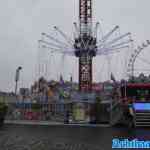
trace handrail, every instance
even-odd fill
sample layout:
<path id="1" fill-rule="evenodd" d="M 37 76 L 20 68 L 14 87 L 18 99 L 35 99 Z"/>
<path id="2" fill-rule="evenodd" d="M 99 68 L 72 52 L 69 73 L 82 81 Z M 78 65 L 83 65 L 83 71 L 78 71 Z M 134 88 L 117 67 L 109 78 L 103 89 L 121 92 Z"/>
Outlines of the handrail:
<path id="1" fill-rule="evenodd" d="M 121 103 L 119 102 L 113 101 L 115 102 L 114 105 L 112 101 L 111 105 L 111 109 L 113 109 Z"/>
<path id="2" fill-rule="evenodd" d="M 119 119 L 118 118 L 121 118 L 120 115 L 121 117 L 122 113 L 121 109 L 122 111 L 120 103 L 118 102 L 115 103 L 111 105 L 110 119 L 110 124 L 113 125 L 114 125 Z M 116 115 L 119 115 L 119 117 L 117 118 L 116 117 Z"/>

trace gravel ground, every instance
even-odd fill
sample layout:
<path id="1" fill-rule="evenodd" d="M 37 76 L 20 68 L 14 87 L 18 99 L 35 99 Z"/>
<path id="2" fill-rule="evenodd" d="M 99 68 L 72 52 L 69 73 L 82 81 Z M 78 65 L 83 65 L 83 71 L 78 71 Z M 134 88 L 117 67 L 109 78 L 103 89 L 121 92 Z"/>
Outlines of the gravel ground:
<path id="1" fill-rule="evenodd" d="M 91 127 L 69 126 L 57 126 L 53 125 L 49 126 L 27 125 L 4 125 L 0 130 L 0 150 L 111 150 L 112 138 L 133 138 L 146 139 L 150 139 L 150 130 L 148 129 L 142 129 L 130 130 L 122 128 L 113 128 L 95 127 Z"/>

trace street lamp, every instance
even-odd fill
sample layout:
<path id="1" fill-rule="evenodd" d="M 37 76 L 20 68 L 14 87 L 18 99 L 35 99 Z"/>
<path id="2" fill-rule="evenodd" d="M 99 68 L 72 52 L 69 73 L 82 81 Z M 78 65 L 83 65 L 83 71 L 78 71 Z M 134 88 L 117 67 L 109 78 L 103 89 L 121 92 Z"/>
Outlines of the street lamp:
<path id="1" fill-rule="evenodd" d="M 17 93 L 18 83 L 19 79 L 20 71 L 22 68 L 20 65 L 16 70 L 15 81 L 16 85 L 15 83 L 15 96 Z"/>

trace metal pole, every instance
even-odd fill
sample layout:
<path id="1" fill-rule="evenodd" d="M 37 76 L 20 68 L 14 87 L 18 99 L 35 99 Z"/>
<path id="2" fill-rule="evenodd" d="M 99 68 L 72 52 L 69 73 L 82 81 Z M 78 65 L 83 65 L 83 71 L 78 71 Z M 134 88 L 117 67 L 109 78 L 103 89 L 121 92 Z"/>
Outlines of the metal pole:
<path id="1" fill-rule="evenodd" d="M 15 96 L 17 93 L 18 81 L 16 81 L 15 88 Z"/>
<path id="2" fill-rule="evenodd" d="M 125 98 L 127 98 L 127 81 L 125 81 Z"/>
<path id="3" fill-rule="evenodd" d="M 22 68 L 20 65 L 16 70 L 15 83 L 16 81 L 15 88 L 15 96 L 17 93 L 18 83 L 19 79 L 19 75 L 20 71 Z"/>

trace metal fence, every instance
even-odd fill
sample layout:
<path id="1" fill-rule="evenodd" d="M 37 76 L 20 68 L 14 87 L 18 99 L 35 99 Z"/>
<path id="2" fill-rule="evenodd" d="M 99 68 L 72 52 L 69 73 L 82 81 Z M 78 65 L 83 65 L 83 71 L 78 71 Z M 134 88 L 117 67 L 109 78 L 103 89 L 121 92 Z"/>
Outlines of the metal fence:
<path id="1" fill-rule="evenodd" d="M 48 104 L 35 103 L 37 104 L 31 103 L 9 103 L 8 106 L 8 111 L 6 116 L 6 120 L 33 120 L 54 121 L 64 122 L 66 118 L 67 114 L 65 113 L 69 112 L 70 114 L 68 115 L 71 115 L 72 108 L 72 104 L 56 103 Z"/>

